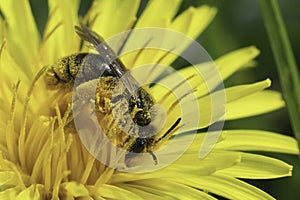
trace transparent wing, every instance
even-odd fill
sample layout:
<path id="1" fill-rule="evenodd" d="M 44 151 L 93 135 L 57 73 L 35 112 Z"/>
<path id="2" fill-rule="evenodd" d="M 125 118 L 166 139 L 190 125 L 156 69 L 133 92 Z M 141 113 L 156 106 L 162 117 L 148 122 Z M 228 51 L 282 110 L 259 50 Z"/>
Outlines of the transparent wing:
<path id="1" fill-rule="evenodd" d="M 80 28 L 79 26 L 75 26 L 76 33 L 85 41 L 89 42 L 96 49 L 100 55 L 109 66 L 113 73 L 118 77 L 119 77 L 125 86 L 133 96 L 136 99 L 138 99 L 137 90 L 139 87 L 138 83 L 127 71 L 125 67 L 117 57 L 117 56 L 114 52 L 104 40 L 103 38 L 83 24 L 80 24 Z"/>

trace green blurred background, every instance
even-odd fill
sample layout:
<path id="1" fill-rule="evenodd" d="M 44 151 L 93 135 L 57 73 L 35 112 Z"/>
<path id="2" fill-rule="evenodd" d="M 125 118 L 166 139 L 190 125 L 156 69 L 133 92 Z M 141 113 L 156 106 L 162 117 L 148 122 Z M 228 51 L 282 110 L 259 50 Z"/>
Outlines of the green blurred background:
<path id="1" fill-rule="evenodd" d="M 275 62 L 273 57 L 258 1 L 248 0 L 232 0 L 222 1 L 213 1 L 215 6 L 219 8 L 218 15 L 211 25 L 200 39 L 203 45 L 213 58 L 237 48 L 247 46 L 252 44 L 258 47 L 261 51 L 261 55 L 257 58 L 258 64 L 256 68 L 237 73 L 229 80 L 224 84 L 231 85 L 241 83 L 250 83 L 258 80 L 262 80 L 269 77 L 272 81 L 271 89 L 281 91 L 280 83 L 277 74 Z M 298 158 L 295 156 L 273 154 L 271 156 L 279 158 L 293 165 L 294 168 L 292 177 L 271 180 L 249 181 L 251 184 L 255 185 L 271 194 L 277 199 L 300 199 L 300 192 L 299 188 L 300 182 L 300 167 Z M 225 128 L 250 128 L 268 130 L 289 135 L 293 135 L 287 113 L 287 109 L 283 109 L 261 116 L 248 118 L 236 121 L 225 123 Z M 300 0 L 288 0 L 290 1 L 278 0 L 296 58 L 298 66 L 300 62 L 298 55 L 300 55 Z"/>
<path id="2" fill-rule="evenodd" d="M 217 7 L 219 11 L 217 16 L 209 27 L 198 39 L 211 56 L 214 58 L 238 48 L 253 45 L 257 46 L 261 51 L 260 55 L 257 59 L 258 62 L 257 67 L 239 72 L 232 76 L 225 84 L 227 86 L 243 83 L 250 83 L 268 78 L 272 79 L 272 84 L 271 88 L 278 91 L 281 91 L 280 83 L 278 77 L 273 56 L 267 34 L 264 25 L 261 12 L 258 1 L 248 0 L 187 0 L 183 2 L 180 10 L 183 10 L 190 6 L 199 6 L 203 4 L 208 4 Z M 246 180 L 250 183 L 264 190 L 272 195 L 277 199 L 300 199 L 300 192 L 299 188 L 300 180 L 300 167 L 298 157 L 279 154 L 268 154 L 268 155 L 279 158 L 294 166 L 293 176 L 287 178 L 268 180 L 258 180 L 260 181 Z M 264 115 L 225 123 L 225 128 L 238 128 L 261 129 L 277 132 L 293 136 L 286 108 L 277 111 Z M 300 47 L 300 0 L 278 0 L 297 61 L 298 67 L 300 62 Z M 37 23 L 42 34 L 47 17 L 47 0 L 30 0 Z M 91 4 L 92 0 L 82 0 L 79 14 L 83 15 Z M 146 5 L 147 0 L 142 0 L 141 9 Z"/>
<path id="3" fill-rule="evenodd" d="M 216 18 L 200 38 L 201 43 L 213 58 L 215 58 L 225 53 L 238 48 L 251 45 L 255 45 L 261 50 L 261 54 L 257 59 L 258 64 L 256 68 L 251 69 L 236 73 L 229 80 L 225 82 L 225 85 L 232 85 L 242 83 L 249 83 L 268 78 L 272 79 L 272 84 L 271 89 L 281 91 L 280 83 L 276 69 L 276 65 L 272 53 L 258 1 L 248 0 L 193 0 L 184 2 L 184 6 L 193 5 L 200 5 L 203 3 L 216 6 L 219 10 Z M 267 154 L 271 156 L 279 158 L 294 166 L 293 177 L 268 180 L 258 180 L 260 181 L 246 180 L 250 183 L 262 189 L 272 195 L 277 199 L 284 200 L 291 200 L 300 199 L 300 166 L 298 156 L 293 156 L 278 154 Z M 287 109 L 285 108 L 274 112 L 260 116 L 243 119 L 225 123 L 225 128 L 247 128 L 267 130 L 289 135 L 293 135 L 288 117 Z M 278 0 L 279 4 L 296 59 L 298 68 L 300 63 L 300 30 L 300 0 Z"/>

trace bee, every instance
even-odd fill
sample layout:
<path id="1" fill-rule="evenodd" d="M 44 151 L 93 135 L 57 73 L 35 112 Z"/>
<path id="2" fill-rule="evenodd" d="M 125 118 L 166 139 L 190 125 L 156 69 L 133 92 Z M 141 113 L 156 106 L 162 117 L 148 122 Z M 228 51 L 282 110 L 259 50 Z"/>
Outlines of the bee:
<path id="1" fill-rule="evenodd" d="M 124 65 L 117 57 L 113 50 L 111 49 L 101 36 L 100 36 L 81 23 L 81 26 L 75 26 L 76 32 L 82 40 L 87 42 L 95 48 L 99 54 L 81 53 L 74 54 L 57 60 L 52 66 L 49 66 L 46 72 L 46 81 L 48 88 L 53 89 L 73 87 L 78 78 L 80 84 L 97 79 L 98 81 L 95 97 L 95 102 L 97 115 L 101 127 L 107 127 L 102 130 L 109 138 L 113 138 L 116 144 L 121 147 L 127 149 L 127 153 L 125 159 L 130 159 L 130 153 L 149 153 L 152 157 L 155 164 L 159 163 L 153 151 L 156 144 L 162 141 L 162 139 L 169 137 L 170 135 L 180 123 L 181 118 L 178 118 L 168 130 L 158 139 L 155 133 L 157 131 L 156 127 L 151 125 L 151 123 L 157 115 L 152 109 L 155 104 L 154 100 L 147 90 L 139 86 L 135 78 L 129 74 Z"/>

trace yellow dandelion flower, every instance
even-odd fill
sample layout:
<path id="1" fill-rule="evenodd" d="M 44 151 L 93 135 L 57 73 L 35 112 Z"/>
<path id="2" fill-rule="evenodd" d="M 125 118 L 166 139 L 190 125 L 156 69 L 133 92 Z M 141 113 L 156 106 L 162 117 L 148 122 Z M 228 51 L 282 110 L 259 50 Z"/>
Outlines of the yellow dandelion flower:
<path id="1" fill-rule="evenodd" d="M 254 46 L 240 49 L 222 56 L 213 62 L 207 57 L 199 64 L 190 61 L 194 66 L 184 68 L 176 72 L 168 67 L 179 55 L 185 55 L 187 59 L 193 51 L 183 51 L 208 25 L 216 13 L 216 9 L 208 6 L 192 7 L 177 15 L 181 0 L 168 0 L 164 1 L 154 0 L 148 2 L 140 17 L 136 18 L 140 2 L 136 0 L 95 0 L 86 15 L 81 21 L 105 39 L 114 38 L 108 41 L 114 50 L 120 49 L 121 60 L 138 81 L 144 81 L 146 94 L 153 98 L 153 102 L 160 105 L 154 113 L 162 111 L 162 118 L 153 119 L 154 127 L 159 129 L 149 146 L 139 151 L 132 144 L 144 144 L 115 135 L 127 131 L 97 117 L 96 121 L 82 119 L 82 112 L 77 116 L 71 89 L 62 85 L 52 88 L 48 86 L 57 83 L 42 80 L 50 73 L 55 60 L 90 50 L 81 44 L 81 38 L 75 33 L 74 26 L 81 24 L 78 17 L 79 1 L 61 1 L 53 0 L 48 2 L 49 10 L 48 19 L 42 38 L 40 36 L 28 1 L 0 1 L 0 74 L 1 78 L 0 163 L 0 199 L 174 199 L 215 199 L 215 194 L 230 199 L 273 199 L 271 195 L 239 179 L 267 179 L 291 176 L 292 166 L 280 160 L 249 152 L 254 151 L 264 151 L 294 154 L 299 154 L 296 141 L 290 137 L 261 130 L 220 130 L 218 125 L 224 120 L 233 120 L 269 112 L 283 107 L 284 103 L 279 93 L 267 89 L 271 83 L 269 79 L 251 84 L 234 86 L 226 89 L 220 88 L 222 82 L 238 70 L 246 66 L 260 53 Z M 122 155 L 110 144 L 95 140 L 88 133 L 96 127 L 99 121 L 105 132 L 121 149 L 146 153 L 127 158 Z M 89 96 L 89 81 L 74 89 L 75 95 Z M 57 81 L 63 81 L 62 74 L 67 73 L 68 77 L 72 72 L 63 65 L 61 74 L 51 73 Z M 140 110 L 135 101 L 132 111 L 134 118 Z M 195 132 L 206 127 L 207 133 Z M 157 165 L 152 161 L 157 156 Z M 138 31 L 127 32 L 133 28 Z"/>

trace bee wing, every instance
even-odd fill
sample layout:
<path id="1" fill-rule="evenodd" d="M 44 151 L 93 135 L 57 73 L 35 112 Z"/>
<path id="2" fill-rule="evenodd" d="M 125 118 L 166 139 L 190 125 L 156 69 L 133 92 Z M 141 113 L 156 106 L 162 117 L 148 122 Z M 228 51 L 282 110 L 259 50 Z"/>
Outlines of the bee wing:
<path id="1" fill-rule="evenodd" d="M 117 77 L 121 78 L 122 81 L 125 86 L 133 96 L 136 100 L 138 97 L 137 92 L 136 92 L 139 87 L 138 85 L 139 85 L 135 78 L 128 73 L 125 67 L 118 59 L 115 53 L 114 52 L 104 40 L 103 38 L 83 24 L 81 24 L 79 28 L 79 26 L 75 26 L 76 33 L 84 40 L 88 42 L 99 52 L 100 56 L 102 56 L 104 60 L 109 66 L 112 71 Z"/>
<path id="2" fill-rule="evenodd" d="M 79 28 L 79 26 L 75 26 L 75 30 L 78 35 L 84 40 L 90 43 L 95 47 L 102 43 L 104 40 L 103 38 L 83 24 L 81 24 Z"/>
<path id="3" fill-rule="evenodd" d="M 117 58 L 116 54 L 114 52 L 104 40 L 102 37 L 95 32 L 91 30 L 86 26 L 83 24 L 81 24 L 81 27 L 77 26 L 75 26 L 76 33 L 85 41 L 89 42 L 98 52 L 103 58 L 105 62 L 109 64 L 112 69 L 113 72 L 116 73 L 116 76 L 120 77 L 127 72 L 124 66 L 116 62 Z"/>

